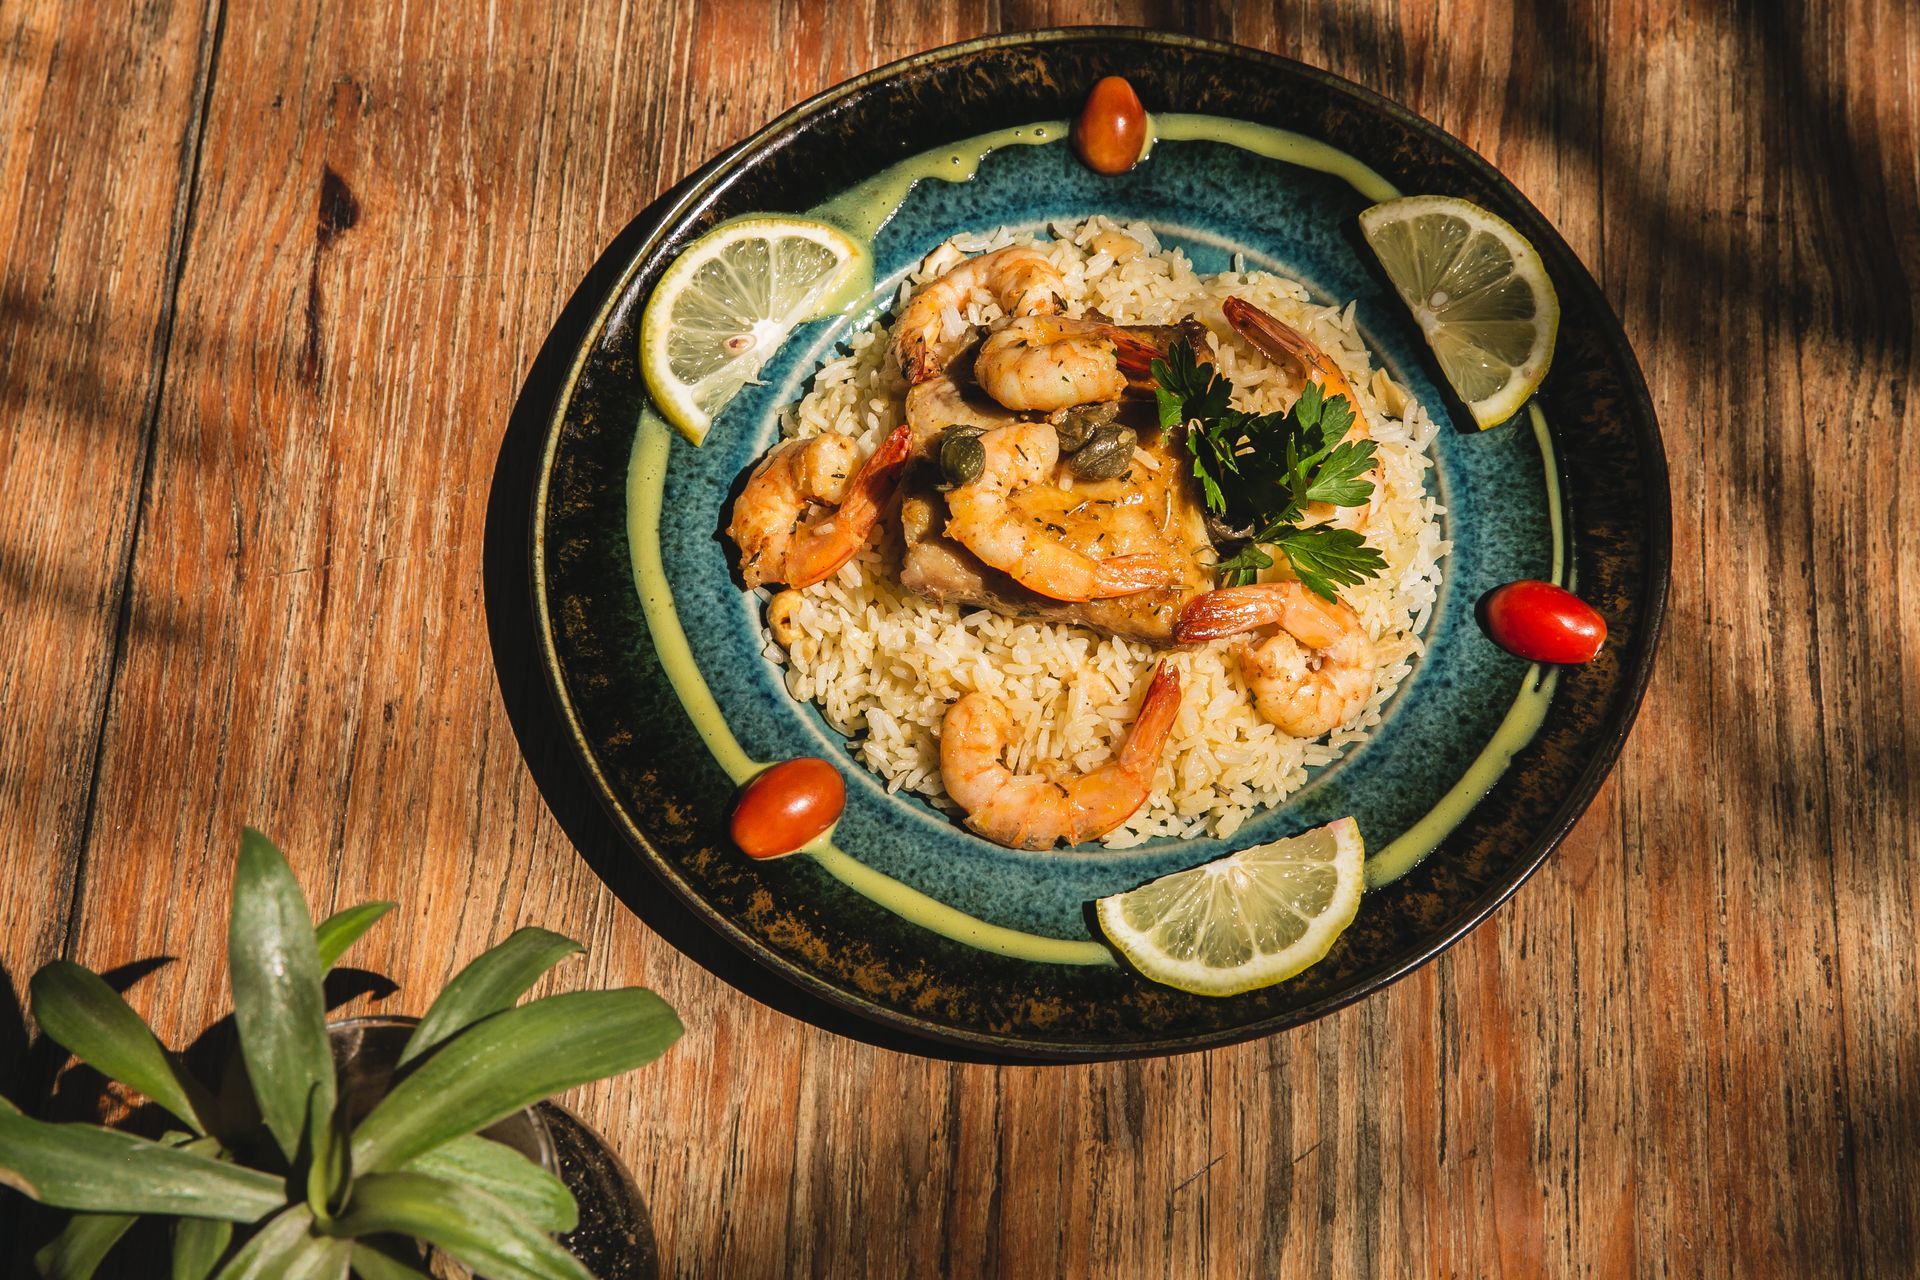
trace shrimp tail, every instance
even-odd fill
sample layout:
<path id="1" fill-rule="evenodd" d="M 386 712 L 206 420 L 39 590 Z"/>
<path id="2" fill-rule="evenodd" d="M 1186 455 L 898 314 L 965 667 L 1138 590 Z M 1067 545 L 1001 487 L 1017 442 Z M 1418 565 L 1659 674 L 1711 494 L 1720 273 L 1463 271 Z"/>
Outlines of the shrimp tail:
<path id="1" fill-rule="evenodd" d="M 1179 575 L 1158 556 L 1143 553 L 1117 556 L 1098 562 L 1094 584 L 1095 598 L 1113 598 L 1149 590 L 1173 587 L 1179 584 Z"/>
<path id="2" fill-rule="evenodd" d="M 941 372 L 942 365 L 930 346 L 921 345 L 902 349 L 901 355 L 903 371 L 909 383 L 914 386 L 930 381 Z"/>
<path id="3" fill-rule="evenodd" d="M 912 449 L 913 427 L 903 423 L 892 432 L 863 464 L 849 485 L 847 496 L 832 518 L 833 532 L 799 542 L 789 554 L 787 586 L 796 591 L 818 583 L 833 575 L 860 550 L 894 492 Z"/>
<path id="4" fill-rule="evenodd" d="M 1151 369 L 1153 361 L 1165 358 L 1166 352 L 1177 342 L 1184 341 L 1198 353 L 1208 351 L 1207 331 L 1202 323 L 1191 315 L 1172 325 L 1112 326 L 1108 334 L 1115 347 L 1117 365 L 1127 380 L 1127 388 L 1130 393 L 1151 395 L 1156 385 Z"/>
<path id="5" fill-rule="evenodd" d="M 1228 587 L 1208 592 L 1188 601 L 1174 627 L 1174 639 L 1181 644 L 1200 643 L 1247 632 L 1280 621 L 1281 609 L 1269 593 L 1255 589 L 1251 591 Z"/>
<path id="6" fill-rule="evenodd" d="M 1188 602 L 1175 624 L 1174 635 L 1178 643 L 1196 643 L 1222 638 L 1277 624 L 1308 646 L 1322 649 L 1333 645 L 1352 628 L 1352 611 L 1344 604 L 1326 601 L 1295 580 L 1218 588 Z"/>
<path id="7" fill-rule="evenodd" d="M 1351 399 L 1345 378 L 1336 363 L 1300 331 L 1236 296 L 1227 298 L 1222 305 L 1224 315 L 1235 330 L 1252 345 L 1274 361 L 1294 364 L 1308 378 L 1320 381 L 1330 394 L 1346 394 Z"/>
<path id="8" fill-rule="evenodd" d="M 1128 820 L 1150 796 L 1152 776 L 1181 707 L 1181 689 L 1178 670 L 1164 660 L 1158 663 L 1140 710 L 1128 732 L 1115 767 L 1124 784 L 1116 787 L 1098 786 L 1091 797 L 1071 796 L 1066 840 L 1072 845 L 1099 838 Z M 1127 798 L 1116 803 L 1119 794 Z"/>
<path id="9" fill-rule="evenodd" d="M 1162 659 L 1157 665 L 1139 714 L 1131 727 L 1120 756 L 1122 766 L 1132 771 L 1151 767 L 1158 759 L 1161 747 L 1172 728 L 1181 706 L 1181 684 L 1178 669 Z"/>
<path id="10" fill-rule="evenodd" d="M 1316 350 L 1304 335 L 1265 311 L 1236 296 L 1229 296 L 1222 304 L 1223 313 L 1230 324 L 1246 340 L 1274 360 L 1291 362 L 1304 367 L 1309 365 Z"/>
<path id="11" fill-rule="evenodd" d="M 1108 335 L 1114 344 L 1117 364 L 1123 373 L 1128 375 L 1130 389 L 1135 378 L 1150 375 L 1150 367 L 1153 360 L 1164 358 L 1165 346 L 1115 325 Z"/>

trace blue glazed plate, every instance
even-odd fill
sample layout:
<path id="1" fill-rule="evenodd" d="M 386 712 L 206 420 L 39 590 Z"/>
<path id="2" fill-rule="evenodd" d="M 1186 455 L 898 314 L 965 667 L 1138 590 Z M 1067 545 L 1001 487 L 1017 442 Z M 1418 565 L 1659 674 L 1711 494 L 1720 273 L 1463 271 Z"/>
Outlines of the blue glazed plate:
<path id="1" fill-rule="evenodd" d="M 707 166 L 651 230 L 590 334 L 554 418 L 533 537 L 538 610 L 556 694 L 591 776 L 636 849 L 712 925 L 778 973 L 859 1013 L 927 1036 L 1025 1056 L 1087 1057 L 1178 1050 L 1247 1037 L 1310 1018 L 1392 980 L 1458 937 L 1524 879 L 1587 803 L 1631 723 L 1651 658 L 1666 581 L 1668 502 L 1659 436 L 1631 353 L 1593 283 L 1548 224 L 1482 160 L 1429 124 L 1325 73 L 1249 51 L 1144 33 L 1071 30 L 954 46 L 881 70 L 806 104 Z M 917 798 L 889 794 L 809 705 L 795 703 L 762 653 L 761 600 L 740 590 L 722 527 L 738 480 L 777 438 L 777 415 L 925 254 L 955 233 L 1076 221 L 1097 213 L 1149 223 L 1207 274 L 1233 261 L 1303 280 L 1322 301 L 1354 300 L 1368 350 L 1443 423 L 1430 450 L 1452 549 L 1422 658 L 1372 738 L 1226 840 L 1164 841 L 1127 851 L 1017 852 L 978 839 Z M 1090 901 L 1233 850 L 1354 814 L 1372 849 L 1397 865 L 1409 848 L 1394 843 L 1455 789 L 1537 672 L 1486 642 L 1474 605 L 1492 587 L 1519 577 L 1570 576 L 1608 618 L 1613 638 L 1600 661 L 1558 676 L 1544 725 L 1426 861 L 1366 895 L 1359 918 L 1320 965 L 1285 985 L 1225 1000 L 1183 996 L 1112 965 L 1039 964 L 964 945 L 888 912 L 806 857 L 752 864 L 729 848 L 724 823 L 731 787 L 664 676 L 634 584 L 628 540 L 628 479 L 645 398 L 634 360 L 638 321 L 652 282 L 678 249 L 722 219 L 754 211 L 807 212 L 902 158 L 994 130 L 1068 118 L 1095 78 L 1126 73 L 1152 111 L 1189 111 L 1269 125 L 1338 147 L 1378 175 L 1365 192 L 1338 175 L 1213 141 L 1158 141 L 1148 162 L 1116 179 L 1086 171 L 1066 145 L 1009 145 L 988 153 L 968 182 L 919 181 L 872 241 L 877 288 L 867 307 L 796 331 L 696 450 L 675 436 L 668 448 L 659 536 L 667 581 L 701 675 L 743 750 L 757 760 L 824 755 L 848 777 L 849 804 L 835 840 L 863 865 L 980 921 L 1044 938 L 1089 940 Z M 1462 195 L 1506 216 L 1544 253 L 1564 306 L 1559 352 L 1539 402 L 1543 419 L 1479 433 L 1440 382 L 1423 341 L 1358 237 L 1354 216 L 1379 197 L 1378 180 L 1405 191 Z"/>

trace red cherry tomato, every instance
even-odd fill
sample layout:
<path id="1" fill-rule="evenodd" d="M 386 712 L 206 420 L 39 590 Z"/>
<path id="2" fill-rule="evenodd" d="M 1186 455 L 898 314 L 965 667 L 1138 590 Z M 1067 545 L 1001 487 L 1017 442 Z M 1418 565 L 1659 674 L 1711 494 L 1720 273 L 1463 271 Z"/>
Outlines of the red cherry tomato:
<path id="1" fill-rule="evenodd" d="M 1484 610 L 1486 628 L 1492 639 L 1507 650 L 1527 660 L 1560 664 L 1580 664 L 1592 660 L 1606 640 L 1607 624 L 1599 613 L 1575 595 L 1549 582 L 1523 579 L 1495 589 L 1486 599 Z"/>
<path id="2" fill-rule="evenodd" d="M 792 853 L 834 825 L 845 806 L 845 785 L 839 773 L 823 759 L 803 757 L 776 764 L 750 780 L 739 792 L 731 819 L 731 838 L 750 858 L 765 859 Z"/>
<path id="3" fill-rule="evenodd" d="M 1138 162 L 1146 141 L 1147 117 L 1143 106 L 1128 81 L 1118 76 L 1108 76 L 1099 81 L 1091 92 L 1073 130 L 1073 141 L 1076 151 L 1087 166 L 1099 173 L 1113 175 L 1125 172 Z"/>

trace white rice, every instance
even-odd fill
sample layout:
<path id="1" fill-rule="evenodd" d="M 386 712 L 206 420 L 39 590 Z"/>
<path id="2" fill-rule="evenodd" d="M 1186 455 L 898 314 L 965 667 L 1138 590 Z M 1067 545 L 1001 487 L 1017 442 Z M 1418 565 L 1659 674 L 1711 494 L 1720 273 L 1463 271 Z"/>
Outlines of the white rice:
<path id="1" fill-rule="evenodd" d="M 1132 722 L 1155 662 L 1171 654 L 1181 673 L 1182 705 L 1147 802 L 1104 842 L 1120 848 L 1163 837 L 1227 836 L 1367 736 L 1420 652 L 1439 578 L 1442 509 L 1424 486 L 1434 425 L 1423 408 L 1371 364 L 1354 326 L 1353 307 L 1315 304 L 1302 284 L 1270 274 L 1240 270 L 1199 277 L 1179 249 L 1162 248 L 1150 227 L 1096 217 L 1082 224 L 1054 224 L 1051 239 L 1005 231 L 943 245 L 901 286 L 899 301 L 962 257 L 1011 243 L 1035 244 L 1065 276 L 1070 315 L 1092 307 L 1123 323 L 1172 323 L 1193 313 L 1213 332 L 1214 361 L 1235 386 L 1235 406 L 1265 412 L 1292 403 L 1299 379 L 1243 345 L 1223 319 L 1220 302 L 1237 294 L 1301 330 L 1339 363 L 1354 386 L 1377 450 L 1385 492 L 1366 533 L 1387 560 L 1385 574 L 1341 592 L 1375 641 L 1380 663 L 1371 703 L 1354 725 L 1317 742 L 1288 736 L 1258 717 L 1235 667 L 1231 640 L 1174 652 L 1100 635 L 1080 626 L 1023 621 L 920 599 L 891 581 L 871 547 L 830 580 L 805 591 L 794 619 L 800 636 L 789 653 L 767 638 L 766 656 L 783 665 L 792 696 L 818 702 L 827 721 L 852 740 L 854 752 L 895 790 L 912 790 L 951 810 L 938 769 L 938 734 L 946 707 L 968 691 L 984 690 L 1008 705 L 1019 738 L 1007 761 L 1015 771 L 1063 774 L 1088 770 L 1110 760 Z M 905 383 L 888 355 L 884 324 L 852 336 L 845 354 L 824 364 L 804 398 L 783 413 L 784 434 L 804 437 L 831 429 L 857 437 L 868 450 L 902 420 Z M 950 333 L 999 318 L 998 308 L 984 292 L 946 318 Z M 1131 253 L 1116 231 L 1141 247 Z"/>

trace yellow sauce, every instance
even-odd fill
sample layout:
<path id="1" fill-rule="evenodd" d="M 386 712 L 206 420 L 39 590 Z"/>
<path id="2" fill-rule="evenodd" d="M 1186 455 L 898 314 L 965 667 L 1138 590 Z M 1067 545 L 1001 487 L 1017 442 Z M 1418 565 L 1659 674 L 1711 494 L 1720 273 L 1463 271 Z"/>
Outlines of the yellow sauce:
<path id="1" fill-rule="evenodd" d="M 661 665 L 695 728 L 718 764 L 738 784 L 765 768 L 742 749 L 694 661 L 663 567 L 659 530 L 671 436 L 668 426 L 649 410 L 644 411 L 631 457 L 628 480 L 629 535 L 635 583 Z M 1113 965 L 1115 956 L 1100 942 L 1053 938 L 1001 926 L 962 912 L 860 862 L 834 844 L 830 830 L 801 850 L 840 882 L 897 915 L 954 941 L 1008 957 L 1050 964 Z M 1537 664 L 1528 670 L 1510 710 L 1483 751 L 1430 812 L 1366 863 L 1368 887 L 1390 883 L 1418 863 L 1455 828 L 1542 725 L 1558 678 L 1555 669 Z M 972 179 L 985 155 L 1005 145 L 1049 145 L 1067 138 L 1067 124 L 1055 121 L 1001 130 L 902 161 L 809 211 L 867 242 L 890 220 L 916 182 L 928 178 L 957 182 Z M 1150 118 L 1149 140 L 1214 141 L 1337 176 L 1375 201 L 1396 198 L 1398 191 L 1365 164 L 1323 143 L 1268 126 L 1201 115 L 1169 113 Z M 1530 414 L 1546 470 L 1553 549 L 1553 580 L 1564 586 L 1563 523 L 1553 451 L 1543 415 L 1535 405 Z M 870 257 L 865 267 L 819 306 L 819 316 L 840 314 L 868 300 L 872 285 Z"/>
<path id="2" fill-rule="evenodd" d="M 815 301 L 814 319 L 843 316 L 859 308 L 869 300 L 874 291 L 873 264 L 869 237 L 860 237 L 859 241 L 860 251 L 853 268 L 836 287 Z"/>
<path id="3" fill-rule="evenodd" d="M 1229 145 L 1272 159 L 1323 172 L 1342 179 L 1367 199 L 1378 202 L 1397 198 L 1401 192 L 1378 173 L 1350 155 L 1327 144 L 1293 132 L 1251 122 L 1190 113 L 1163 113 L 1150 116 L 1146 156 L 1155 141 L 1204 141 Z"/>
<path id="4" fill-rule="evenodd" d="M 925 178 L 961 183 L 973 179 L 986 155 L 1002 147 L 1021 145 L 1050 145 L 1068 137 L 1068 124 L 1063 121 L 1046 121 L 977 135 L 947 148 L 922 153 L 897 163 L 809 211 L 809 215 L 836 224 L 855 237 L 871 241 L 900 208 L 914 184 Z"/>
<path id="5" fill-rule="evenodd" d="M 628 528 L 635 583 L 660 664 L 694 726 L 718 764 L 736 784 L 742 784 L 763 768 L 740 747 L 694 660 L 665 572 L 659 538 L 660 519 L 670 445 L 669 428 L 649 407 L 644 410 L 630 459 L 628 479 Z"/>

